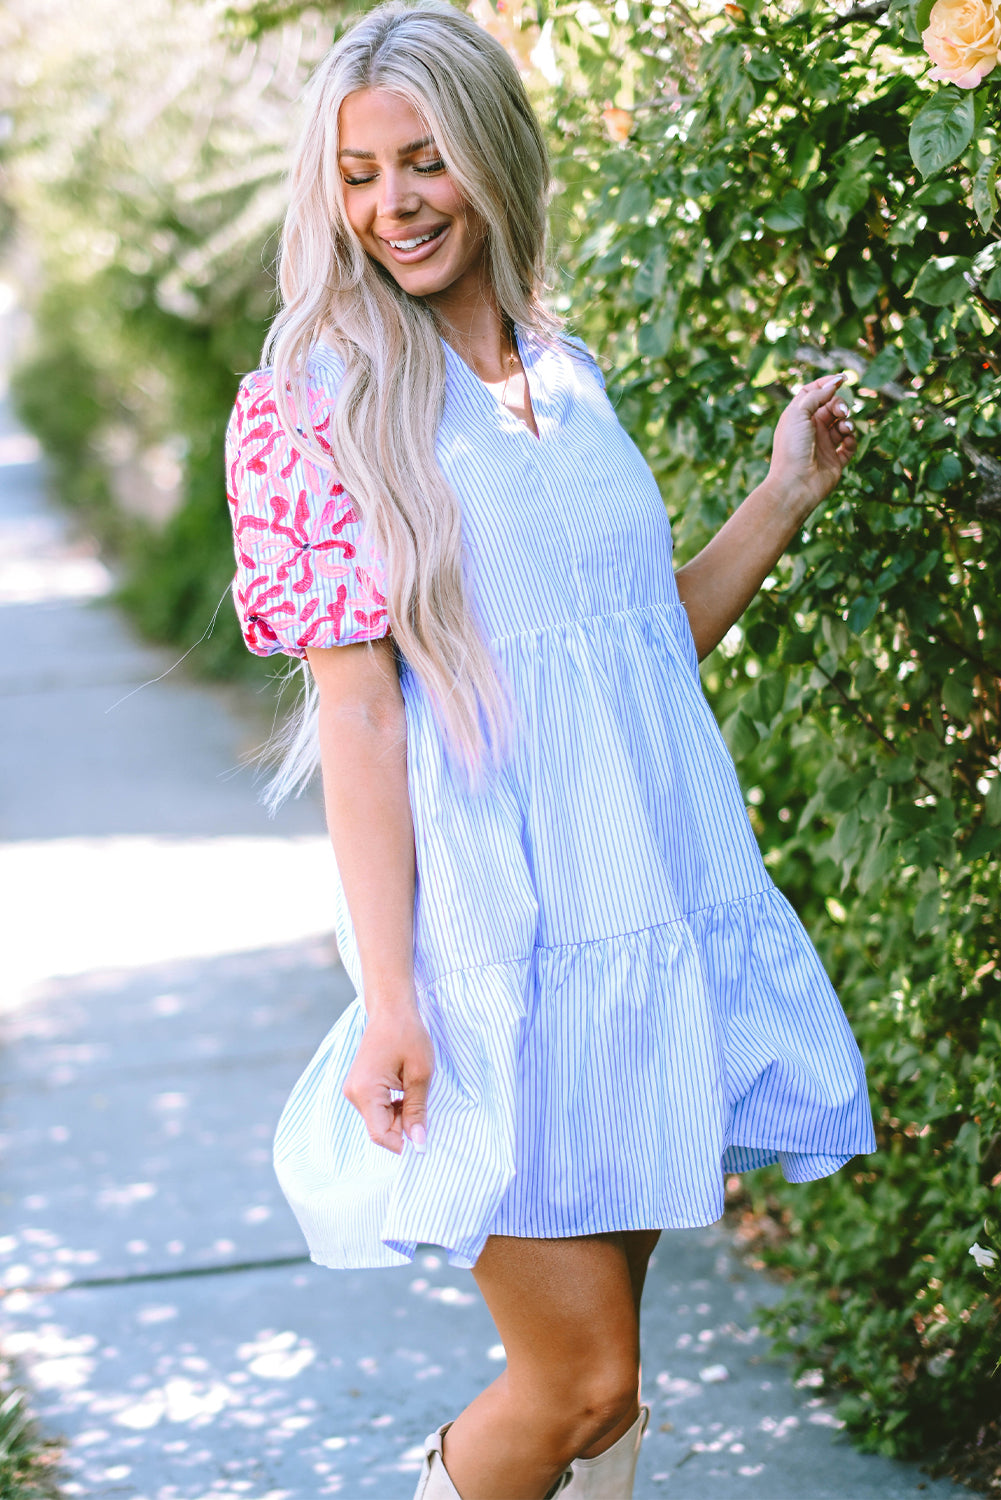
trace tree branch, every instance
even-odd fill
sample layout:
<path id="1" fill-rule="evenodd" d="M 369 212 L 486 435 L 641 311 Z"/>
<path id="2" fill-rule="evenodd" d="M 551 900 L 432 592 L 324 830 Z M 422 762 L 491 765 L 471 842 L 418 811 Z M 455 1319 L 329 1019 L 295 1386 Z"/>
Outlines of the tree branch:
<path id="1" fill-rule="evenodd" d="M 801 363 L 812 365 L 820 369 L 836 371 L 848 368 L 863 379 L 870 363 L 855 351 L 837 348 L 827 351 L 810 346 L 800 346 L 796 352 L 796 360 Z M 915 395 L 896 382 L 890 381 L 877 388 L 878 392 L 894 402 L 900 402 Z"/>
<path id="2" fill-rule="evenodd" d="M 981 480 L 983 488 L 975 503 L 977 514 L 992 518 L 1001 516 L 1001 462 L 975 447 L 965 436 L 960 441 L 960 446 L 970 461 Z"/>
<path id="3" fill-rule="evenodd" d="M 972 294 L 980 305 L 995 323 L 1001 322 L 1001 309 L 997 303 L 988 298 L 982 290 L 980 284 L 972 274 L 964 272 L 964 278 L 968 285 Z"/>
<path id="4" fill-rule="evenodd" d="M 959 444 L 981 481 L 983 488 L 974 501 L 974 511 L 977 516 L 987 519 L 1001 518 L 1001 462 L 983 452 L 964 436 Z M 851 369 L 864 381 L 869 362 L 854 351 L 838 348 L 827 351 L 808 346 L 800 346 L 796 352 L 796 361 L 825 370 Z M 878 387 L 878 393 L 897 403 L 907 399 L 913 399 L 916 394 L 891 380 Z"/>
<path id="5" fill-rule="evenodd" d="M 829 20 L 827 30 L 832 31 L 857 22 L 867 22 L 877 19 L 888 12 L 890 5 L 890 0 L 866 0 L 866 3 L 856 4 L 848 11 Z"/>
<path id="6" fill-rule="evenodd" d="M 872 734 L 891 750 L 894 755 L 901 756 L 901 747 L 886 734 L 857 701 L 852 699 L 840 683 L 817 662 L 812 663 L 839 696 L 852 715 Z M 914 779 L 924 787 L 929 793 L 937 798 L 940 794 L 919 772 L 915 772 Z"/>

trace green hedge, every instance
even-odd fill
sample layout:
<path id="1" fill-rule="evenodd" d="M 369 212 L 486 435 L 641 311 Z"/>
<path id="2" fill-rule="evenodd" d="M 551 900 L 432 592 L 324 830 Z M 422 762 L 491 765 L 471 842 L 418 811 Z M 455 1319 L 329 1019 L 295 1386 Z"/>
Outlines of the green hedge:
<path id="1" fill-rule="evenodd" d="M 725 724 L 770 869 L 802 913 L 841 992 L 867 1062 L 880 1150 L 818 1185 L 788 1187 L 772 1173 L 748 1178 L 744 1190 L 758 1211 L 771 1208 L 787 1232 L 763 1240 L 762 1258 L 796 1275 L 769 1327 L 805 1368 L 819 1369 L 856 1441 L 889 1454 L 929 1456 L 948 1434 L 972 1447 L 1001 1407 L 1001 1268 L 977 1265 L 969 1247 L 1001 1248 L 996 1221 L 1001 1181 L 1001 782 L 999 778 L 1001 491 L 998 325 L 1001 321 L 1001 244 L 993 226 L 1001 85 L 992 77 L 974 95 L 926 80 L 917 5 L 864 6 L 843 16 L 809 4 L 794 12 L 751 0 L 693 31 L 682 14 L 644 3 L 554 14 L 554 44 L 564 71 L 555 113 L 577 325 L 613 366 L 620 414 L 654 463 L 684 560 L 765 472 L 773 421 L 798 380 L 848 366 L 862 443 L 850 474 L 706 669 L 706 685 Z"/>
<path id="2" fill-rule="evenodd" d="M 50 465 L 54 493 L 80 513 L 119 567 L 118 596 L 148 639 L 192 651 L 188 666 L 204 677 L 262 676 L 263 664 L 247 654 L 226 594 L 233 570 L 230 524 L 224 498 L 223 438 L 239 372 L 256 367 L 266 325 L 237 305 L 227 307 L 222 325 L 189 322 L 158 309 L 150 286 L 139 303 L 133 286 L 129 300 L 122 299 L 121 276 L 111 273 L 84 286 L 47 283 L 34 307 L 34 343 L 12 378 L 12 396 L 23 422 L 40 437 Z M 98 440 L 110 420 L 131 423 L 146 444 L 180 432 L 186 444 L 182 505 L 161 528 L 120 510 L 115 504 Z M 155 370 L 157 400 L 144 395 L 149 371 Z"/>

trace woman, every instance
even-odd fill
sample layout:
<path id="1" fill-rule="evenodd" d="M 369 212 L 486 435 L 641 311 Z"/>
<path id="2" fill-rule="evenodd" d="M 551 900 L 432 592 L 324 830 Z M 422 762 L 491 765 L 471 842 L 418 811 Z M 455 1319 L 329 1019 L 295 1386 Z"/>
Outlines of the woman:
<path id="1" fill-rule="evenodd" d="M 615 418 L 596 364 L 541 304 L 548 172 L 541 132 L 506 52 L 464 14 L 440 5 L 388 3 L 369 13 L 331 50 L 312 83 L 283 240 L 280 311 L 260 370 L 242 382 L 229 431 L 227 462 L 238 558 L 235 598 L 251 650 L 304 656 L 318 692 L 318 740 L 328 821 L 343 887 L 337 939 L 360 996 L 332 1030 L 288 1101 L 276 1138 L 276 1170 L 318 1262 L 335 1267 L 405 1263 L 427 1242 L 474 1271 L 507 1351 L 505 1374 L 430 1439 L 418 1492 L 425 1500 L 629 1497 L 647 1412 L 638 1405 L 639 1305 L 648 1258 L 663 1228 L 709 1224 L 721 1216 L 723 1174 L 779 1160 L 790 1180 L 814 1180 L 874 1146 L 861 1061 L 841 1009 L 804 931 L 762 866 L 730 760 L 700 690 L 697 665 L 740 615 L 807 516 L 835 485 L 856 444 L 835 376 L 806 385 L 779 419 L 769 476 L 675 579 L 668 522 L 652 474 Z M 309 774 L 313 728 L 308 724 L 288 755 L 279 794 Z"/>

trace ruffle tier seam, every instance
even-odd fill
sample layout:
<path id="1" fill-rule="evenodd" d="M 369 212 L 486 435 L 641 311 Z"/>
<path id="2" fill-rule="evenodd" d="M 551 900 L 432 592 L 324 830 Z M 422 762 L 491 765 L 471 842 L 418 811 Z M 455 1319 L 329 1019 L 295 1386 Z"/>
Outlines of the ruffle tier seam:
<path id="1" fill-rule="evenodd" d="M 509 642 L 555 634 L 565 629 L 587 625 L 595 622 L 612 621 L 630 616 L 654 614 L 659 611 L 684 611 L 686 606 L 679 600 L 663 600 L 623 610 L 580 614 L 554 621 L 548 625 L 491 637 L 489 643 L 494 646 Z"/>
<path id="2" fill-rule="evenodd" d="M 708 913 L 723 911 L 772 894 L 780 894 L 774 885 L 769 885 L 739 897 L 694 909 L 674 919 L 576 942 L 545 945 L 536 944 L 530 953 L 494 959 L 482 963 L 460 965 L 431 977 L 423 987 L 429 991 L 443 981 L 458 975 L 474 975 L 489 970 L 527 963 L 536 954 L 548 954 L 582 949 L 647 933 L 655 933 L 688 924 L 691 919 Z"/>

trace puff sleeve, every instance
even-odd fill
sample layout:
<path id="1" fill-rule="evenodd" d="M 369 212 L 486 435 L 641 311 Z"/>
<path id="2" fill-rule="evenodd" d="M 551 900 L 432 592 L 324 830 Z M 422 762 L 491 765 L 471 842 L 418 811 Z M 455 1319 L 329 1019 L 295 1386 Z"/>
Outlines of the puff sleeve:
<path id="1" fill-rule="evenodd" d="M 245 642 L 251 651 L 263 657 L 279 652 L 303 658 L 308 647 L 322 648 L 380 638 L 389 634 L 384 566 L 371 549 L 352 500 L 329 469 L 321 469 L 297 450 L 278 423 L 272 370 L 263 368 L 242 380 L 226 432 L 226 476 L 237 566 L 232 591 Z M 308 383 L 311 418 L 322 445 L 331 424 L 334 395 L 311 370 Z"/>

